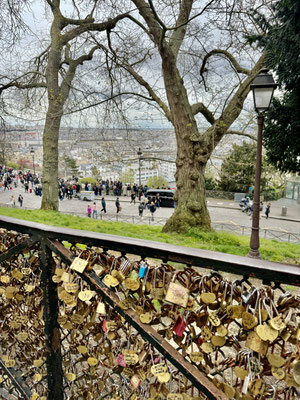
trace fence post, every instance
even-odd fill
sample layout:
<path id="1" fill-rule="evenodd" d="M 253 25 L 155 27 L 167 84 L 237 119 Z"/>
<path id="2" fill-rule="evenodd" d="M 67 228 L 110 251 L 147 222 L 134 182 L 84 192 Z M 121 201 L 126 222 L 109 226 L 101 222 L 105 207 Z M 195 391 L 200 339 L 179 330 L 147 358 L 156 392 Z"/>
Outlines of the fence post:
<path id="1" fill-rule="evenodd" d="M 59 325 L 57 320 L 59 311 L 58 301 L 57 286 L 52 280 L 52 278 L 55 266 L 51 250 L 46 245 L 45 240 L 41 240 L 41 254 L 40 258 L 42 271 L 41 276 L 41 285 L 43 292 L 43 308 L 44 306 L 43 317 L 45 325 L 44 331 L 45 333 L 46 360 L 47 372 L 48 391 L 47 400 L 63 400 L 63 374 L 61 350 L 61 345 Z"/>

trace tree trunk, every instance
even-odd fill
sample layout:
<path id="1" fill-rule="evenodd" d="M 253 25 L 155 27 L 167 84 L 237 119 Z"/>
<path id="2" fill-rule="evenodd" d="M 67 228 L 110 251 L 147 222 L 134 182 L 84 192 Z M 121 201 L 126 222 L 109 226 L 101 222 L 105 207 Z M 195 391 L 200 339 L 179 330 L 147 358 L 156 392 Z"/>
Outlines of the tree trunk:
<path id="1" fill-rule="evenodd" d="M 192 227 L 198 227 L 205 230 L 211 230 L 211 220 L 206 206 L 205 183 L 205 164 L 197 162 L 196 157 L 188 154 L 193 154 L 193 145 L 190 141 L 184 144 L 184 152 L 182 148 L 180 149 L 181 155 L 177 157 L 177 170 L 176 174 L 177 190 L 174 197 L 176 206 L 174 213 L 168 220 L 163 228 L 163 232 L 185 232 Z"/>
<path id="2" fill-rule="evenodd" d="M 58 211 L 59 206 L 58 193 L 58 146 L 59 132 L 62 114 L 62 107 L 49 104 L 44 128 L 43 139 L 43 193 L 41 209 Z"/>
<path id="3" fill-rule="evenodd" d="M 61 88 L 59 85 L 59 70 L 60 66 L 62 49 L 61 38 L 61 15 L 58 13 L 53 13 L 55 14 L 51 29 L 51 45 L 46 73 L 47 88 L 48 96 L 48 107 L 44 129 L 43 136 L 43 193 L 41 209 L 58 211 L 59 206 L 58 193 L 58 144 L 60 124 L 63 113 L 63 107 L 65 99 L 61 92 Z"/>
<path id="4" fill-rule="evenodd" d="M 170 54 L 163 58 L 162 66 L 165 84 L 171 115 L 172 122 L 174 127 L 177 141 L 177 158 L 176 162 L 177 170 L 175 175 L 177 188 L 175 195 L 175 199 L 176 209 L 163 228 L 163 232 L 185 232 L 191 227 L 198 227 L 209 230 L 211 229 L 211 223 L 210 218 L 206 204 L 205 185 L 205 167 L 211 152 L 199 133 L 197 126 L 182 79 Z"/>

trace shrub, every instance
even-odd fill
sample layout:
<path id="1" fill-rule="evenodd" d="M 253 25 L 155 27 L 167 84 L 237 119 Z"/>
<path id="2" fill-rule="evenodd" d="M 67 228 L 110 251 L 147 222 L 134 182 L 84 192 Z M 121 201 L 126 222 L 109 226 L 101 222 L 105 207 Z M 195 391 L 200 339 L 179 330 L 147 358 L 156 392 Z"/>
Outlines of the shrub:
<path id="1" fill-rule="evenodd" d="M 90 177 L 85 177 L 87 178 L 83 178 L 79 180 L 80 185 L 81 184 L 83 183 L 86 184 L 84 183 L 92 184 L 92 185 L 96 183 L 97 183 L 97 182 L 96 178 Z"/>

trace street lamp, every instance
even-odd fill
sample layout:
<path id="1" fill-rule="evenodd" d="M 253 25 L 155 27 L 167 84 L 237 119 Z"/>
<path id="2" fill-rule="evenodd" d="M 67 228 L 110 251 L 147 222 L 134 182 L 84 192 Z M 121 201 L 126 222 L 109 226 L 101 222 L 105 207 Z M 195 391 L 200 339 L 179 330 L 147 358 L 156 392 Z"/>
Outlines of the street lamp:
<path id="1" fill-rule="evenodd" d="M 34 177 L 35 175 L 35 171 L 34 156 L 35 152 L 32 146 L 30 152 L 31 153 L 33 162 L 33 167 Z"/>
<path id="2" fill-rule="evenodd" d="M 139 171 L 139 186 L 141 186 L 141 157 L 142 155 L 141 148 L 139 148 L 137 153 L 138 157 L 138 161 L 139 167 L 138 165 Z"/>
<path id="3" fill-rule="evenodd" d="M 254 258 L 260 258 L 259 247 L 259 231 L 260 197 L 261 163 L 262 165 L 262 135 L 264 120 L 264 115 L 268 110 L 272 101 L 274 91 L 277 86 L 271 74 L 268 73 L 268 69 L 262 69 L 250 86 L 253 93 L 255 111 L 257 112 L 258 131 L 257 144 L 257 150 L 255 174 L 255 186 L 253 202 L 252 227 L 250 242 L 250 250 L 247 256 Z"/>

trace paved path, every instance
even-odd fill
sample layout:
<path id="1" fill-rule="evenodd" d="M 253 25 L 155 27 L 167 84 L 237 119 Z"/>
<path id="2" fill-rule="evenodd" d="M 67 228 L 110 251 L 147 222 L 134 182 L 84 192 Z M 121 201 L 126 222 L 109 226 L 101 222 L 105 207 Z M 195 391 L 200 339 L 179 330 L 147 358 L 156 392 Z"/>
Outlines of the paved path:
<path id="1" fill-rule="evenodd" d="M 263 228 L 300 234 L 300 205 L 293 201 L 286 199 L 271 202 L 271 210 L 269 219 L 265 219 L 264 210 L 261 214 L 260 227 Z M 237 203 L 232 201 L 208 198 L 208 206 L 212 222 L 245 226 L 251 228 L 252 218 L 241 212 Z M 31 193 L 24 193 L 24 189 L 17 188 L 10 191 L 0 192 L 0 204 L 9 204 L 12 193 L 17 201 L 19 193 L 22 193 L 24 199 L 23 208 L 35 209 L 40 208 L 41 198 Z M 86 215 L 88 202 L 75 199 L 69 200 L 65 199 L 59 202 L 59 210 L 62 212 L 69 212 L 78 215 Z M 130 198 L 124 196 L 120 198 L 122 209 L 120 216 L 138 217 L 138 201 L 135 205 L 130 203 Z M 105 196 L 107 204 L 107 216 L 115 217 L 116 213 L 115 200 L 115 196 Z M 155 219 L 159 218 L 164 219 L 170 217 L 175 209 L 171 208 L 158 208 L 155 213 Z M 286 218 L 281 216 L 281 210 L 283 206 L 287 206 L 287 214 Z M 144 215 L 146 223 L 150 214 L 148 210 L 144 210 Z M 97 197 L 98 210 L 101 210 L 101 198 Z"/>

